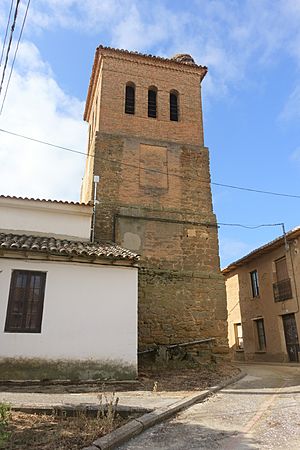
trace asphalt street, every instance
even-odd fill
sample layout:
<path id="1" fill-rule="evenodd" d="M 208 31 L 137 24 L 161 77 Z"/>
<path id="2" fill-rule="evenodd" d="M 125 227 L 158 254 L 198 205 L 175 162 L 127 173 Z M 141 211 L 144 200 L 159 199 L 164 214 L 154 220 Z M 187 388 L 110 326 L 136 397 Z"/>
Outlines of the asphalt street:
<path id="1" fill-rule="evenodd" d="M 300 366 L 290 365 L 249 365 L 241 367 L 247 372 L 247 376 L 233 385 L 229 386 L 202 403 L 197 404 L 179 414 L 172 419 L 151 428 L 118 449 L 122 450 L 143 450 L 147 449 L 158 450 L 170 449 L 175 450 L 204 449 L 242 450 L 251 449 L 279 449 L 300 450 Z"/>

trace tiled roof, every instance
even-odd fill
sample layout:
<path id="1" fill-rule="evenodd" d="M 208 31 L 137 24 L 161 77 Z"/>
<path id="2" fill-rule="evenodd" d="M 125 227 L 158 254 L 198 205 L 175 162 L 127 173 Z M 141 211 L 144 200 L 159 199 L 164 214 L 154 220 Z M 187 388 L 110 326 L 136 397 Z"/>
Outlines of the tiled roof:
<path id="1" fill-rule="evenodd" d="M 283 234 L 277 238 L 265 244 L 260 247 L 255 249 L 243 257 L 233 262 L 221 271 L 223 274 L 227 274 L 238 267 L 248 263 L 254 259 L 275 249 L 279 247 L 285 243 L 285 240 Z M 291 230 L 286 233 L 286 239 L 289 241 L 296 238 L 300 237 L 300 226 L 299 226 Z"/>
<path id="2" fill-rule="evenodd" d="M 104 243 L 99 243 L 81 242 L 55 238 L 29 235 L 21 235 L 0 233 L 0 250 L 21 251 L 40 253 L 56 256 L 72 257 L 72 256 L 85 258 L 86 259 L 102 259 L 127 260 L 135 262 L 139 259 L 138 255 L 113 243 L 106 242 Z"/>
<path id="3" fill-rule="evenodd" d="M 70 205 L 90 206 L 92 205 L 90 204 L 82 203 L 73 201 L 55 200 L 48 199 L 44 199 L 25 197 L 16 196 L 4 195 L 0 195 L 0 198 L 6 199 L 23 200 L 31 201 L 44 202 L 54 203 Z"/>
<path id="4" fill-rule="evenodd" d="M 102 50 L 108 50 L 123 54 L 127 54 L 135 56 L 140 56 L 145 58 L 149 58 L 153 59 L 157 61 L 170 62 L 174 62 L 178 64 L 190 65 L 201 68 L 207 69 L 207 67 L 196 64 L 191 56 L 186 54 L 179 54 L 172 56 L 174 57 L 166 58 L 162 57 L 153 55 L 151 54 L 146 54 L 135 51 L 131 51 L 124 49 L 119 49 L 107 46 L 99 45 L 97 49 Z"/>

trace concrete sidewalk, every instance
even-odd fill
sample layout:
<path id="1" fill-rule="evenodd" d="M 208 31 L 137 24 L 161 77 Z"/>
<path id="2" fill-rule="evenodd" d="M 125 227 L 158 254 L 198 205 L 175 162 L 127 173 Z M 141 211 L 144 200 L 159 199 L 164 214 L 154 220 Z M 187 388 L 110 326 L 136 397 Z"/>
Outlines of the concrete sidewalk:
<path id="1" fill-rule="evenodd" d="M 96 392 L 82 393 L 33 393 L 0 391 L 0 402 L 9 403 L 12 407 L 33 408 L 37 407 L 52 408 L 65 406 L 72 407 L 82 407 L 86 406 L 96 407 L 100 405 L 99 395 L 101 394 L 101 390 Z M 124 392 L 116 392 L 114 396 L 119 398 L 118 406 L 122 409 L 139 408 L 146 410 L 152 410 L 169 405 L 192 394 L 188 391 L 168 392 L 134 391 L 128 391 Z M 104 392 L 109 401 L 112 396 L 112 392 Z"/>

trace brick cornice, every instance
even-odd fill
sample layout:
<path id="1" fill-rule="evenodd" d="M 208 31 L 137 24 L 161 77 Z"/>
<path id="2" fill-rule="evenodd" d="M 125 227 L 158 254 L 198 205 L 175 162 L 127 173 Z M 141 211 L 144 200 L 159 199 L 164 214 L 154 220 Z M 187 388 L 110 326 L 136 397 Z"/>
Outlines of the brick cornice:
<path id="1" fill-rule="evenodd" d="M 203 66 L 192 63 L 182 62 L 171 59 L 124 50 L 107 47 L 101 45 L 96 49 L 92 71 L 89 84 L 84 115 L 84 120 L 87 121 L 89 116 L 92 102 L 97 82 L 100 69 L 100 63 L 101 57 L 106 57 L 118 60 L 128 61 L 133 63 L 142 64 L 154 67 L 164 68 L 169 70 L 197 75 L 199 76 L 201 82 L 205 76 L 208 70 L 206 66 Z"/>

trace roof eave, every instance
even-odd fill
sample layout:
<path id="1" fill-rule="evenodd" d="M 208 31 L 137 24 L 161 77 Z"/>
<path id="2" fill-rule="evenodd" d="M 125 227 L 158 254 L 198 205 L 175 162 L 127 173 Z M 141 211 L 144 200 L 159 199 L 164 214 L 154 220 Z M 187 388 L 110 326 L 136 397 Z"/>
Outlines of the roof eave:
<path id="1" fill-rule="evenodd" d="M 235 261 L 220 271 L 224 275 L 233 271 L 239 267 L 243 265 L 248 263 L 254 259 L 269 252 L 278 248 L 283 245 L 285 240 L 283 235 L 258 248 L 241 258 Z M 300 236 L 300 227 L 296 227 L 298 228 L 293 229 L 286 233 L 287 240 L 291 240 L 299 236 Z"/>

